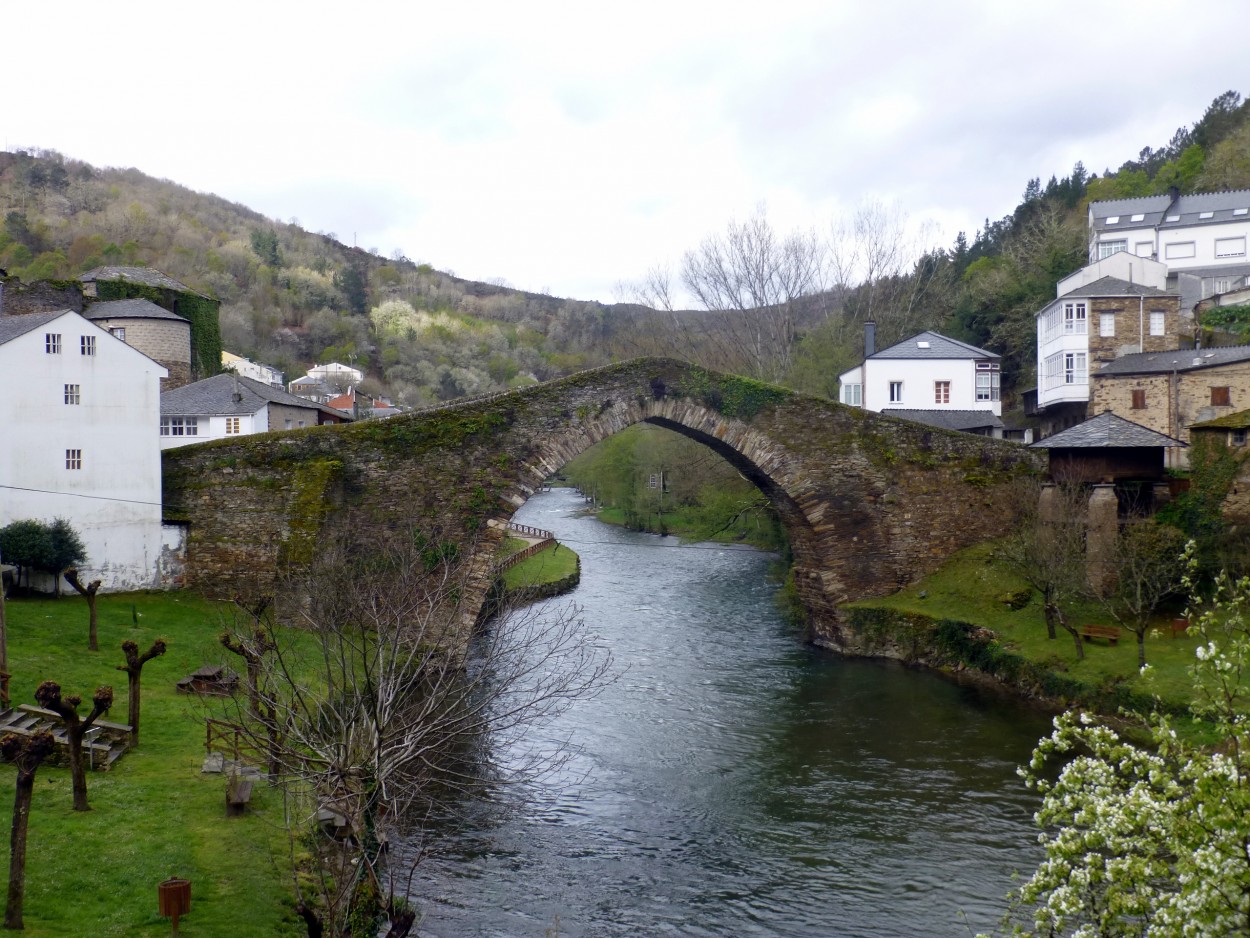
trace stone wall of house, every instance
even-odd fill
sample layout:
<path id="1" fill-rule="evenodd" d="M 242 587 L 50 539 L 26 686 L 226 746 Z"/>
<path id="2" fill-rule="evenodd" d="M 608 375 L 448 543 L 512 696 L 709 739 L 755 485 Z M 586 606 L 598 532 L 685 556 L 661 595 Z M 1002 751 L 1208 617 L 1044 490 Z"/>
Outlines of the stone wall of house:
<path id="1" fill-rule="evenodd" d="M 1188 426 L 1250 408 L 1250 361 L 1171 374 L 1131 375 L 1096 375 L 1091 393 L 1090 414 L 1095 415 L 1109 409 L 1119 416 L 1186 442 L 1189 438 Z M 1212 388 L 1228 388 L 1229 405 L 1212 405 Z M 1181 350 L 1175 353 L 1180 361 L 1188 363 L 1199 353 L 1192 350 Z M 1144 392 L 1144 408 L 1133 408 L 1133 391 Z"/>
<path id="2" fill-rule="evenodd" d="M 307 563 L 333 531 L 348 531 L 362 544 L 382 544 L 398 534 L 463 559 L 468 580 L 462 595 L 471 621 L 493 581 L 494 554 L 508 520 L 544 480 L 590 446 L 638 422 L 651 422 L 698 440 L 722 455 L 769 498 L 787 527 L 793 549 L 796 585 L 816 640 L 838 648 L 847 645 L 839 607 L 848 600 L 888 594 L 938 568 L 955 550 L 1002 533 L 1020 508 L 1019 485 L 1041 470 L 1039 455 L 1011 443 L 935 429 L 667 360 L 645 359 L 590 371 L 551 383 L 449 407 L 376 421 L 257 435 L 164 451 L 165 520 L 188 524 L 187 584 L 213 595 L 271 583 L 280 562 Z"/>
<path id="3" fill-rule="evenodd" d="M 162 392 L 182 386 L 190 382 L 190 326 L 189 322 L 161 319 L 114 317 L 93 320 L 94 324 L 106 330 L 124 327 L 126 343 L 166 367 L 171 374 L 160 383 Z"/>
<path id="4" fill-rule="evenodd" d="M 274 404 L 270 404 L 268 410 L 269 430 L 283 430 L 287 428 L 287 421 L 290 421 L 291 428 L 295 428 L 316 426 L 318 421 L 318 412 L 311 408 Z"/>
<path id="5" fill-rule="evenodd" d="M 1191 342 L 1190 321 L 1181 317 L 1178 297 L 1172 296 L 1147 297 L 1141 302 L 1135 297 L 1091 298 L 1087 324 L 1090 355 L 1088 361 L 1093 375 L 1100 365 L 1126 354 L 1163 351 L 1177 348 L 1179 341 Z M 1150 336 L 1150 313 L 1154 311 L 1164 311 L 1164 336 Z M 1115 336 L 1107 337 L 1101 336 L 1101 316 L 1105 313 L 1115 314 Z"/>

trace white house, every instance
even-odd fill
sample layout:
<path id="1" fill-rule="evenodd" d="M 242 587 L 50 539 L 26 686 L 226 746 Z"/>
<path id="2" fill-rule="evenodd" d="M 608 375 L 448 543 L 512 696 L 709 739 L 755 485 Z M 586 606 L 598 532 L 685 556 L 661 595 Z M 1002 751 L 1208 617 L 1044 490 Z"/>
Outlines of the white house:
<path id="1" fill-rule="evenodd" d="M 284 387 L 283 373 L 277 369 L 261 363 L 253 362 L 250 359 L 222 350 L 222 366 L 224 370 L 232 371 L 238 374 L 278 388 Z"/>
<path id="2" fill-rule="evenodd" d="M 85 579 L 102 579 L 106 590 L 121 590 L 159 586 L 164 548 L 174 546 L 163 541 L 161 502 L 161 461 L 158 435 L 160 380 L 169 374 L 166 368 L 73 311 L 64 311 L 0 317 L 0 441 L 0 527 L 20 519 L 67 519 L 82 537 L 88 556 L 82 567 Z"/>
<path id="3" fill-rule="evenodd" d="M 999 355 L 931 331 L 923 332 L 880 351 L 872 351 L 874 330 L 869 329 L 866 335 L 866 357 L 861 365 L 840 375 L 840 401 L 848 405 L 956 429 L 1001 432 L 1001 360 Z"/>
<path id="4" fill-rule="evenodd" d="M 1250 237 L 1250 189 L 1180 195 L 1175 189 L 1164 195 L 1090 203 L 1088 217 L 1090 264 L 1121 252 L 1166 264 L 1174 288 L 1182 297 L 1182 309 L 1189 310 L 1198 300 L 1242 288 L 1250 283 L 1250 257 L 1247 253 L 1247 242 Z"/>
<path id="5" fill-rule="evenodd" d="M 293 395 L 264 383 L 238 375 L 226 373 L 214 376 L 162 394 L 160 402 L 160 448 L 164 449 L 212 440 L 277 430 L 295 429 L 327 423 L 346 422 L 351 415 L 327 406 Z"/>

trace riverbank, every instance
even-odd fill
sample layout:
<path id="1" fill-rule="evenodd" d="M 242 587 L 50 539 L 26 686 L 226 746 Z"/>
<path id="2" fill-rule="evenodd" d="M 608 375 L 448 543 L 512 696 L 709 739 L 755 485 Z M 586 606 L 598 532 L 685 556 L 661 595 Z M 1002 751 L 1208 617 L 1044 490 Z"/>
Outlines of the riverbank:
<path id="1" fill-rule="evenodd" d="M 100 652 L 87 652 L 87 608 L 81 598 L 6 600 L 12 705 L 34 702 L 34 688 L 45 679 L 59 682 L 65 692 L 90 698 L 96 686 L 111 685 L 116 689 L 112 720 L 126 722 L 126 677 L 114 667 L 125 662 L 119 645 L 131 639 L 145 652 L 158 636 L 168 641 L 167 653 L 148 662 L 142 673 L 142 742 L 105 771 L 87 773 L 91 812 L 73 812 L 68 768 L 48 766 L 39 768 L 30 818 L 26 876 L 25 933 L 32 936 L 168 936 L 170 921 L 157 915 L 156 884 L 174 875 L 191 880 L 192 912 L 181 921 L 182 931 L 207 938 L 254 934 L 294 937 L 305 933 L 292 913 L 290 853 L 280 793 L 258 784 L 243 817 L 225 817 L 225 776 L 200 774 L 205 752 L 205 717 L 213 703 L 176 692 L 175 683 L 209 662 L 231 663 L 217 640 L 229 606 L 178 593 L 104 595 L 98 598 Z M 7 769 L 0 773 L 0 805 L 13 804 L 15 774 Z"/>
<path id="2" fill-rule="evenodd" d="M 937 573 L 891 596 L 846 605 L 848 654 L 891 658 L 952 673 L 972 672 L 1001 683 L 1022 696 L 1060 707 L 1077 705 L 1112 714 L 1123 708 L 1143 712 L 1160 702 L 1164 709 L 1183 713 L 1190 703 L 1189 667 L 1193 664 L 1196 636 L 1185 634 L 1174 636 L 1163 618 L 1145 641 L 1149 675 L 1144 677 L 1138 669 L 1136 637 L 1126 630 L 1114 646 L 1102 639 L 1084 643 L 1084 658 L 1078 658 L 1073 637 L 1061 630 L 1055 640 L 1048 639 L 1040 599 L 1006 566 L 991 542 L 958 553 Z M 1094 604 L 1079 610 L 1081 624 L 1113 625 L 1104 610 Z"/>

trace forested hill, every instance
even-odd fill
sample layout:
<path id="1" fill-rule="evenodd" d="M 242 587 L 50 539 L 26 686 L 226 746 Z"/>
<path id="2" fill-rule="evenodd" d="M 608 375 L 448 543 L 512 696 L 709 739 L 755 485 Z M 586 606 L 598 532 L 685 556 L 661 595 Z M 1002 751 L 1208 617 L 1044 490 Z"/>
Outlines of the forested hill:
<path id="1" fill-rule="evenodd" d="M 902 231 L 900 217 L 873 206 L 860 211 L 833 240 L 774 232 L 763 216 L 737 224 L 693 247 L 671 279 L 659 267 L 628 291 L 640 303 L 608 305 L 523 292 L 502 285 L 466 281 L 427 265 L 345 246 L 331 233 L 305 231 L 296 220 L 279 222 L 234 203 L 129 169 L 99 169 L 49 150 L 0 153 L 0 267 L 25 281 L 71 277 L 99 265 L 150 265 L 222 301 L 221 324 L 225 348 L 296 374 L 315 361 L 347 360 L 367 369 L 370 389 L 415 405 L 493 391 L 638 354 L 671 354 L 816 393 L 836 394 L 836 375 L 859 361 L 863 320 L 875 318 L 880 342 L 893 342 L 923 328 L 935 328 L 1004 354 L 1007 388 L 1031 386 L 1033 362 L 1033 312 L 1052 296 L 1055 281 L 1084 263 L 1086 202 L 1161 192 L 1173 184 L 1185 191 L 1250 186 L 1250 119 L 1239 94 L 1229 91 L 1162 147 L 1147 147 L 1116 171 L 1090 175 L 1080 163 L 1064 178 L 1028 179 L 1020 205 L 1009 215 L 946 248 L 873 254 L 877 234 Z M 776 267 L 756 282 L 734 267 L 734 248 L 764 251 Z M 669 309 L 677 281 L 706 308 L 697 311 Z"/>

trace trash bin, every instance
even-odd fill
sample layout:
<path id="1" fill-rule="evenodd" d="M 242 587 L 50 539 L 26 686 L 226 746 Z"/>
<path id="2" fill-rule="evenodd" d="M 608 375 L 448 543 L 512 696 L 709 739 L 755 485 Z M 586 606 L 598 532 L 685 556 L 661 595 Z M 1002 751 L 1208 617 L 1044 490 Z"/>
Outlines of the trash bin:
<path id="1" fill-rule="evenodd" d="M 191 884 L 189 880 L 172 877 L 158 885 L 158 910 L 160 915 L 166 917 L 172 917 L 174 934 L 177 934 L 178 920 L 180 916 L 189 913 L 191 906 Z"/>

